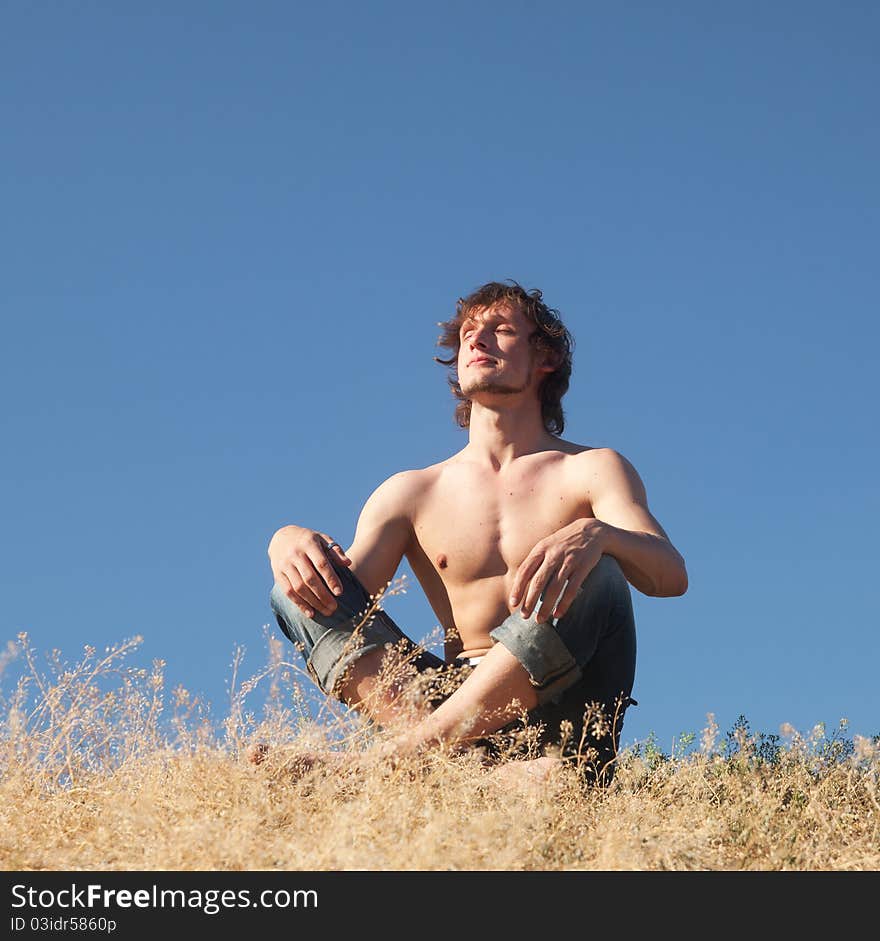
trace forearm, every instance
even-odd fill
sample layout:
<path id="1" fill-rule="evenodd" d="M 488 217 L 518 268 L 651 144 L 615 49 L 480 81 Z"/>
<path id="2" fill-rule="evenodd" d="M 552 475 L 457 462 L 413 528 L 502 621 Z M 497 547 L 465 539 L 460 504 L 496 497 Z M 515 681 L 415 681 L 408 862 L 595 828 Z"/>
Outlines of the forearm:
<path id="1" fill-rule="evenodd" d="M 645 595 L 657 597 L 679 596 L 686 592 L 688 585 L 688 577 L 683 557 L 666 538 L 654 534 L 623 529 L 604 523 L 604 552 L 617 560 L 629 582 Z"/>

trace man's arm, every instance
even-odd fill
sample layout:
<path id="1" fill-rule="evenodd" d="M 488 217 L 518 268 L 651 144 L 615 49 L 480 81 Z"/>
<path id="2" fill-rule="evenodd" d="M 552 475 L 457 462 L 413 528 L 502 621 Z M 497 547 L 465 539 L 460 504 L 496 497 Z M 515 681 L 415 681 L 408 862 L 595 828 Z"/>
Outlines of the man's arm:
<path id="1" fill-rule="evenodd" d="M 409 544 L 412 531 L 412 515 L 419 478 L 417 472 L 407 471 L 394 475 L 379 486 L 367 500 L 359 516 L 354 543 L 346 554 L 338 547 L 334 549 L 339 562 L 350 566 L 371 595 L 378 594 L 391 581 Z M 269 545 L 268 553 L 274 577 L 295 604 L 310 618 L 315 607 L 328 617 L 336 608 L 336 601 L 332 589 L 341 589 L 339 578 L 330 565 L 327 534 L 301 526 L 284 526 L 274 534 Z"/>
<path id="2" fill-rule="evenodd" d="M 590 452 L 592 472 L 588 482 L 588 492 L 595 518 L 605 524 L 603 552 L 615 558 L 629 581 L 640 591 L 649 596 L 679 596 L 687 592 L 688 578 L 684 559 L 671 543 L 664 530 L 648 509 L 646 492 L 643 482 L 631 463 L 612 448 Z"/>
<path id="3" fill-rule="evenodd" d="M 369 594 L 374 595 L 386 587 L 393 578 L 410 544 L 413 530 L 413 515 L 418 498 L 419 476 L 417 471 L 402 471 L 387 479 L 371 494 L 360 513 L 353 542 L 346 554 L 352 561 L 351 570 L 357 575 Z"/>
<path id="4" fill-rule="evenodd" d="M 509 602 L 512 609 L 520 603 L 523 616 L 528 617 L 534 612 L 539 621 L 566 615 L 579 589 L 604 553 L 616 559 L 629 582 L 648 596 L 679 596 L 687 590 L 688 580 L 684 561 L 648 508 L 644 485 L 632 465 L 611 448 L 589 451 L 588 463 L 583 464 L 585 491 L 591 502 L 593 515 L 578 519 L 540 540 L 523 560 L 513 580 Z M 539 610 L 534 609 L 544 594 Z"/>

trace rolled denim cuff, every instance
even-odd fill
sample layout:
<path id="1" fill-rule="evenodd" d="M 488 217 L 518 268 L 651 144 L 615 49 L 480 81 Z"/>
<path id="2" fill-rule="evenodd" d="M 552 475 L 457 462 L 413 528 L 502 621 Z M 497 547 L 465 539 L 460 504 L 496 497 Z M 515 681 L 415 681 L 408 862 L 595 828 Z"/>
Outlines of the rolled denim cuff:
<path id="1" fill-rule="evenodd" d="M 324 694 L 335 695 L 337 685 L 349 667 L 358 659 L 375 650 L 383 649 L 386 644 L 396 642 L 400 639 L 389 632 L 387 637 L 381 630 L 364 631 L 363 634 L 337 629 L 330 629 L 319 638 L 306 662 L 307 668 Z"/>
<path id="2" fill-rule="evenodd" d="M 336 687 L 348 667 L 359 658 L 386 645 L 409 641 L 393 624 L 383 610 L 377 609 L 366 615 L 369 602 L 365 591 L 351 575 L 343 576 L 344 594 L 337 601 L 337 608 L 328 617 L 318 612 L 312 617 L 307 617 L 276 584 L 270 594 L 270 603 L 280 628 L 302 653 L 309 673 L 324 693 L 335 695 Z"/>
<path id="3" fill-rule="evenodd" d="M 525 620 L 520 614 L 514 613 L 489 633 L 494 641 L 501 643 L 519 660 L 528 673 L 537 695 L 537 704 L 541 705 L 556 698 L 581 678 L 582 670 L 550 621 L 539 622 L 533 617 Z"/>

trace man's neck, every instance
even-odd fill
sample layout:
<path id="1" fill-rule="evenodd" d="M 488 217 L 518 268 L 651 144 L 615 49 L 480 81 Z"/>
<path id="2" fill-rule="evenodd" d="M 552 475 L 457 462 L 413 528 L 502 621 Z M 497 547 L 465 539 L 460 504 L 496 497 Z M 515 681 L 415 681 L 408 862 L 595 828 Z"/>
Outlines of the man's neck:
<path id="1" fill-rule="evenodd" d="M 469 443 L 462 453 L 470 459 L 497 472 L 505 469 L 517 458 L 549 449 L 556 446 L 558 440 L 544 428 L 539 403 L 535 402 L 533 407 L 525 408 L 520 405 L 508 408 L 493 406 L 489 407 L 473 401 L 469 426 Z"/>

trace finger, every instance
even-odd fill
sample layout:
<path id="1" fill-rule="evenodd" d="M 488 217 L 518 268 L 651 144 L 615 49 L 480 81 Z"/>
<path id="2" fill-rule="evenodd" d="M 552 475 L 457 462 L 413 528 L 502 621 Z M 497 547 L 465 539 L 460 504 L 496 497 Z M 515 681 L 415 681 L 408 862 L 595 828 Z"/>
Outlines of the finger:
<path id="1" fill-rule="evenodd" d="M 289 585 L 289 580 L 285 577 L 282 586 L 285 595 L 290 599 L 292 603 L 308 617 L 314 617 L 314 609 L 306 603 L 292 587 L 283 587 Z"/>
<path id="2" fill-rule="evenodd" d="M 561 568 L 549 581 L 543 592 L 543 600 L 536 614 L 536 618 L 539 622 L 547 620 L 552 616 L 555 617 L 554 610 L 566 583 L 567 577 Z"/>
<path id="3" fill-rule="evenodd" d="M 562 596 L 559 600 L 553 613 L 553 617 L 559 619 L 566 615 L 588 575 L 589 571 L 579 570 L 577 573 L 572 575 Z"/>
<path id="4" fill-rule="evenodd" d="M 552 616 L 557 619 L 563 618 L 567 613 L 576 597 L 579 586 L 570 581 L 566 590 L 558 602 L 553 612 Z"/>
<path id="5" fill-rule="evenodd" d="M 314 566 L 322 578 L 327 588 L 331 594 L 324 597 L 325 603 L 335 605 L 332 595 L 338 596 L 343 593 L 343 586 L 341 581 L 324 551 L 316 549 L 318 557 L 311 556 Z"/>
<path id="6" fill-rule="evenodd" d="M 306 568 L 300 570 L 304 579 L 319 602 L 319 608 L 323 613 L 328 615 L 336 609 L 335 595 L 342 595 L 343 587 L 331 563 L 328 553 L 328 547 L 323 539 L 331 540 L 323 534 L 316 531 L 313 535 L 311 545 L 306 551 Z"/>
<path id="7" fill-rule="evenodd" d="M 322 606 L 315 594 L 302 576 L 298 567 L 291 562 L 282 570 L 291 586 L 291 591 L 287 593 L 290 598 L 308 617 L 313 617 L 315 610 L 322 610 Z"/>
<path id="8" fill-rule="evenodd" d="M 538 569 L 543 561 L 543 553 L 536 553 L 527 557 L 517 571 L 511 591 L 510 596 L 510 605 L 515 609 L 524 595 L 525 589 L 535 573 Z"/>
<path id="9" fill-rule="evenodd" d="M 314 617 L 315 611 L 314 606 L 314 602 L 307 601 L 304 595 L 309 594 L 302 588 L 302 594 L 291 588 L 284 593 L 300 611 L 308 617 Z"/>
<path id="10" fill-rule="evenodd" d="M 304 582 L 315 599 L 316 608 L 326 615 L 330 615 L 336 608 L 336 600 L 319 571 L 321 563 L 328 564 L 326 557 L 322 553 L 320 559 L 313 560 L 309 555 L 299 569 Z"/>
<path id="11" fill-rule="evenodd" d="M 552 572 L 549 564 L 545 561 L 532 578 L 526 590 L 522 606 L 522 613 L 524 618 L 528 619 L 539 600 L 545 585 L 550 579 Z"/>
<path id="12" fill-rule="evenodd" d="M 340 559 L 342 561 L 346 564 L 351 565 L 352 561 L 346 554 L 340 545 L 337 542 L 332 549 Z M 336 542 L 327 534 L 319 531 L 319 534 L 326 542 L 328 549 L 331 544 Z"/>

